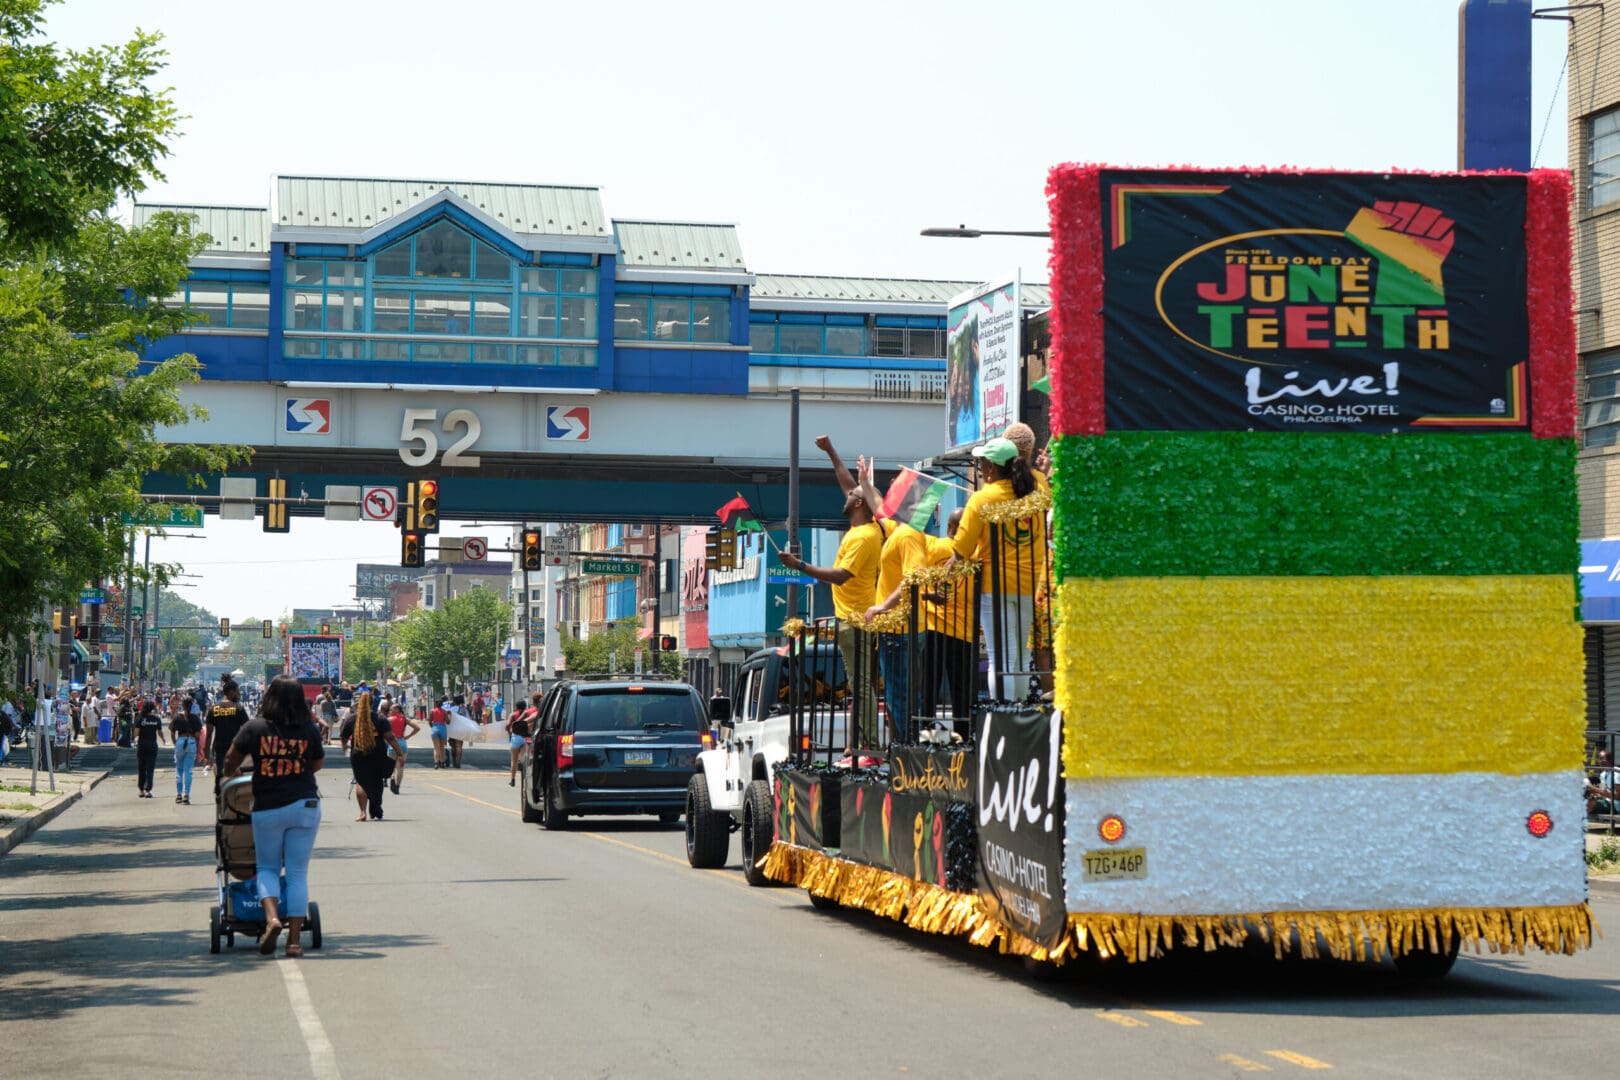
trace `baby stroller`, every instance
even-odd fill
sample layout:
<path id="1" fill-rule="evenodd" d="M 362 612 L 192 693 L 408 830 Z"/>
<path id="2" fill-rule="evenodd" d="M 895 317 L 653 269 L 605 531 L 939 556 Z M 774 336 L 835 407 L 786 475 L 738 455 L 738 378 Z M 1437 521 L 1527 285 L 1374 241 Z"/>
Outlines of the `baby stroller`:
<path id="1" fill-rule="evenodd" d="M 252 777 L 236 777 L 223 782 L 216 811 L 217 903 L 210 909 L 210 953 L 220 953 L 222 938 L 233 947 L 236 933 L 250 934 L 256 941 L 263 936 L 265 923 L 256 885 L 256 862 L 251 820 L 253 806 Z M 320 913 L 317 903 L 310 901 L 304 926 L 310 935 L 310 948 L 321 949 L 323 939 Z"/>

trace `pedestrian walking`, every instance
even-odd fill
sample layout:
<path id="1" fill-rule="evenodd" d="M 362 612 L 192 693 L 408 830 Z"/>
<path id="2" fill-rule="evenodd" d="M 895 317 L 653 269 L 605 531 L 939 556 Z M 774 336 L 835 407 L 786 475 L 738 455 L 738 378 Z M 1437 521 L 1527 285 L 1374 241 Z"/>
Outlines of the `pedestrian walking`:
<path id="1" fill-rule="evenodd" d="M 515 706 L 505 725 L 509 737 L 510 759 L 509 786 L 514 786 L 518 773 L 520 756 L 536 727 L 542 695 L 536 692 L 527 707 L 523 707 L 521 702 Z"/>
<path id="2" fill-rule="evenodd" d="M 324 746 L 300 684 L 288 675 L 277 675 L 262 698 L 260 715 L 240 725 L 222 762 L 228 775 L 237 774 L 247 756 L 254 757 L 252 829 L 256 855 L 256 883 L 267 926 L 260 942 L 260 954 L 272 955 L 283 926 L 277 904 L 281 878 L 286 878 L 286 911 L 289 934 L 285 955 L 290 959 L 302 956 L 299 938 L 308 910 L 308 869 L 321 817 L 320 797 L 315 775 L 324 765 Z"/>
<path id="3" fill-rule="evenodd" d="M 221 784 L 226 774 L 224 764 L 235 737 L 251 718 L 249 713 L 240 703 L 240 687 L 232 680 L 224 684 L 222 690 L 222 700 L 216 702 L 209 710 L 206 720 L 206 753 L 211 757 L 214 764 L 214 793 L 217 801 Z"/>
<path id="4" fill-rule="evenodd" d="M 159 714 L 156 702 L 144 702 L 141 713 L 136 722 L 136 740 L 138 775 L 138 798 L 151 798 L 158 748 L 163 739 L 163 719 Z"/>
<path id="5" fill-rule="evenodd" d="M 87 689 L 84 702 L 80 709 L 79 722 L 83 742 L 87 745 L 97 745 L 97 726 L 100 714 L 100 703 L 94 686 Z"/>
<path id="6" fill-rule="evenodd" d="M 446 752 L 448 729 L 448 716 L 447 712 L 448 698 L 436 703 L 429 716 L 431 738 L 433 749 L 435 770 L 449 767 Z"/>
<path id="7" fill-rule="evenodd" d="M 450 767 L 458 769 L 462 767 L 462 761 L 464 741 L 458 738 L 448 738 L 447 743 L 447 751 Z M 452 700 L 451 706 L 447 711 L 447 721 L 456 716 L 470 720 L 465 701 L 463 695 L 456 695 Z"/>
<path id="8" fill-rule="evenodd" d="M 338 709 L 332 686 L 327 686 L 318 699 L 318 723 L 322 730 L 324 741 L 330 740 L 333 732 L 338 726 Z"/>
<path id="9" fill-rule="evenodd" d="M 389 714 L 389 724 L 398 745 L 398 750 L 394 758 L 394 770 L 390 785 L 392 793 L 399 794 L 406 763 L 405 752 L 408 738 L 419 732 L 420 726 L 408 718 L 403 705 L 395 702 Z"/>
<path id="10" fill-rule="evenodd" d="M 387 751 L 391 748 L 402 757 L 405 752 L 394 736 L 391 727 L 385 722 L 380 723 L 374 718 L 371 691 L 357 691 L 351 717 L 342 728 L 342 741 L 349 755 L 360 813 L 356 821 L 383 820 L 383 796 L 385 781 L 393 774 L 394 764 Z"/>
<path id="11" fill-rule="evenodd" d="M 202 729 L 202 722 L 198 715 L 188 708 L 174 716 L 170 723 L 170 734 L 173 742 L 176 786 L 176 804 L 190 805 L 190 794 L 195 766 L 200 759 L 198 749 L 199 739 Z"/>

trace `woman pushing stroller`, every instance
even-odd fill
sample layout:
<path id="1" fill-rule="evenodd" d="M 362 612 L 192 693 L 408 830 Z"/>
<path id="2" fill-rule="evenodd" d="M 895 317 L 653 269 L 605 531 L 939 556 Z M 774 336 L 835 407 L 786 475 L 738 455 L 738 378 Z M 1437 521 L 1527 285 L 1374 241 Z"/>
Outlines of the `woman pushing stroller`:
<path id="1" fill-rule="evenodd" d="M 272 955 L 283 926 L 277 904 L 281 877 L 285 875 L 289 936 L 286 954 L 289 958 L 303 956 L 299 938 L 308 910 L 308 866 L 321 816 L 319 792 L 315 776 L 325 763 L 320 728 L 315 724 L 301 685 L 289 675 L 275 676 L 262 698 L 259 715 L 242 725 L 224 759 L 224 775 L 237 775 L 246 757 L 254 757 L 252 830 L 256 856 L 256 881 L 266 924 L 259 952 Z"/>

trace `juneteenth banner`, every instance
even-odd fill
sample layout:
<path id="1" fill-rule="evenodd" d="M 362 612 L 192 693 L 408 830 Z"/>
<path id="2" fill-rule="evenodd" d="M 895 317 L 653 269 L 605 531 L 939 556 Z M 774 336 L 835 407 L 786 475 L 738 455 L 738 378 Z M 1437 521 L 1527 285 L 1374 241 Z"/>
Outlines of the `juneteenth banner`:
<path id="1" fill-rule="evenodd" d="M 1046 946 L 1054 945 L 1068 928 L 1063 882 L 1064 786 L 1061 777 L 1061 722 L 1042 710 L 1023 709 L 987 712 L 976 722 L 977 770 L 978 890 L 988 913 L 1027 938 Z"/>
<path id="2" fill-rule="evenodd" d="M 1155 171 L 1100 170 L 1107 431 L 1516 431 L 1530 428 L 1524 177 Z"/>

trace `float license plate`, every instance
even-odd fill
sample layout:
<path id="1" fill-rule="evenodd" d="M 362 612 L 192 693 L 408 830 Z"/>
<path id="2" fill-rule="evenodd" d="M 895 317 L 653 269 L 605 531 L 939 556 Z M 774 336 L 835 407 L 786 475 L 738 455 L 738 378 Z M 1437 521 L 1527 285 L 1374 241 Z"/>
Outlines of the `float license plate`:
<path id="1" fill-rule="evenodd" d="M 625 765 L 651 765 L 653 761 L 653 753 L 649 750 L 626 750 L 624 756 Z"/>
<path id="2" fill-rule="evenodd" d="M 1083 881 L 1088 882 L 1100 882 L 1142 879 L 1146 877 L 1146 848 L 1126 849 L 1096 849 L 1086 851 L 1083 856 Z"/>

